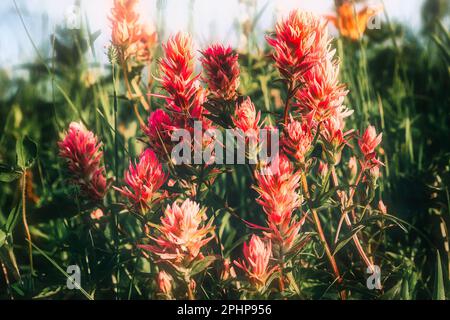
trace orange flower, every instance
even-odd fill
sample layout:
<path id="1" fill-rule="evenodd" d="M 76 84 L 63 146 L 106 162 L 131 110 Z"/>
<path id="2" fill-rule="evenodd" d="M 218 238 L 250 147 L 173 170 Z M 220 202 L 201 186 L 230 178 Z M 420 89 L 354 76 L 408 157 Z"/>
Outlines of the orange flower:
<path id="1" fill-rule="evenodd" d="M 151 237 L 156 243 L 156 245 L 140 245 L 142 249 L 152 252 L 160 257 L 161 259 L 176 265 L 187 266 L 192 260 L 203 257 L 200 253 L 201 248 L 214 238 L 214 236 L 207 236 L 213 232 L 214 228 L 211 220 L 207 225 L 203 225 L 203 221 L 207 219 L 206 213 L 206 209 L 201 209 L 197 203 L 187 199 L 179 206 L 176 202 L 166 208 L 164 215 L 161 219 L 161 225 L 156 227 L 159 231 L 160 235 L 156 238 Z"/>
<path id="2" fill-rule="evenodd" d="M 139 37 L 140 29 L 138 23 L 139 15 L 136 13 L 135 8 L 138 0 L 114 0 L 114 4 L 111 10 L 111 15 L 109 19 L 112 25 L 112 43 L 117 46 L 126 49 L 137 41 Z"/>
<path id="3" fill-rule="evenodd" d="M 337 9 L 337 16 L 327 16 L 326 18 L 334 24 L 339 31 L 341 35 L 352 40 L 356 40 L 361 39 L 363 35 L 371 18 L 376 15 L 383 10 L 383 6 L 371 7 L 366 6 L 356 13 L 353 4 L 349 1 L 344 1 Z"/>
<path id="4" fill-rule="evenodd" d="M 244 271 L 249 279 L 251 284 L 255 286 L 259 290 L 265 285 L 268 279 L 277 268 L 278 267 L 269 268 L 269 263 L 272 256 L 272 245 L 270 240 L 264 240 L 253 234 L 248 245 L 245 242 L 243 248 L 244 260 L 238 260 L 234 261 L 235 265 Z"/>

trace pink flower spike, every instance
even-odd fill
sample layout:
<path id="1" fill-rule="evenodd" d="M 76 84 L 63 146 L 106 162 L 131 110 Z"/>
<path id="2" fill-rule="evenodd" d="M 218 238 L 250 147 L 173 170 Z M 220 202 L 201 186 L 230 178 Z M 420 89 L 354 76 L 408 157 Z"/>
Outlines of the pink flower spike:
<path id="1" fill-rule="evenodd" d="M 193 260 L 201 257 L 201 249 L 210 241 L 214 238 L 215 235 L 207 236 L 213 232 L 214 228 L 211 220 L 206 226 L 202 223 L 208 218 L 205 213 L 206 209 L 200 209 L 200 206 L 195 202 L 188 199 L 179 206 L 176 202 L 166 208 L 164 215 L 161 219 L 161 224 L 158 228 L 159 232 L 159 236 L 153 239 L 156 245 L 140 245 L 142 249 L 152 252 L 157 255 L 163 260 L 170 262 L 176 265 L 187 265 Z"/>
<path id="2" fill-rule="evenodd" d="M 100 149 L 102 145 L 94 134 L 90 131 L 81 123 L 72 122 L 67 133 L 62 141 L 58 142 L 59 150 L 59 155 L 66 160 L 68 168 L 72 175 L 71 181 L 80 186 L 82 193 L 97 201 L 103 199 L 108 187 L 104 168 L 100 164 L 104 153 Z"/>
<path id="3" fill-rule="evenodd" d="M 251 284 L 255 286 L 257 289 L 261 289 L 266 283 L 268 279 L 277 268 L 276 266 L 269 270 L 269 263 L 272 256 L 272 245 L 270 240 L 265 241 L 253 234 L 248 245 L 245 242 L 243 248 L 244 260 L 240 260 L 234 261 L 234 264 L 245 272 Z"/>
<path id="4" fill-rule="evenodd" d="M 261 126 L 260 122 L 261 116 L 260 112 L 257 113 L 255 107 L 250 98 L 246 98 L 242 103 L 236 105 L 235 114 L 233 118 L 232 116 L 232 120 L 236 128 L 240 129 L 247 136 L 255 139 L 259 139 L 259 131 Z"/>

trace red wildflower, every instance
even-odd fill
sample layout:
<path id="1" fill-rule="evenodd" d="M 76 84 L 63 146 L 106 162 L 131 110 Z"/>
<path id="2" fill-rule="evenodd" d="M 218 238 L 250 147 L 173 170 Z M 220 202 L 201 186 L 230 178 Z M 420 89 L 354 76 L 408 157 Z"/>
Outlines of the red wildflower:
<path id="1" fill-rule="evenodd" d="M 236 91 L 239 85 L 240 81 L 239 77 L 240 73 L 238 59 L 238 54 L 233 51 L 230 47 L 225 47 L 222 45 L 212 45 L 203 51 L 201 61 L 205 75 L 204 79 L 213 95 L 224 100 L 234 100 L 236 97 Z"/>
<path id="2" fill-rule="evenodd" d="M 94 200 L 101 200 L 104 196 L 107 190 L 107 184 L 104 167 L 100 165 L 103 153 L 100 149 L 102 145 L 94 134 L 86 129 L 82 123 L 78 123 L 72 122 L 69 127 L 69 130 L 63 140 L 57 143 L 60 150 L 59 155 L 67 161 L 68 168 L 72 175 L 73 182 L 80 186 L 82 192 Z"/>
<path id="3" fill-rule="evenodd" d="M 291 82 L 301 80 L 306 71 L 312 68 L 316 62 L 324 57 L 327 53 L 327 49 L 329 45 L 329 40 L 325 21 L 324 21 L 312 14 L 294 10 L 289 15 L 287 19 L 284 19 L 277 23 L 274 37 L 267 37 L 268 44 L 273 47 L 275 51 L 272 55 L 274 61 L 282 76 Z"/>
<path id="4" fill-rule="evenodd" d="M 128 171 L 125 174 L 125 181 L 128 185 L 120 189 L 118 188 L 114 188 L 125 196 L 132 205 L 133 207 L 142 212 L 149 210 L 154 202 L 159 200 L 160 195 L 158 192 L 167 179 L 167 176 L 164 172 L 161 163 L 160 163 L 152 150 L 147 149 L 140 155 L 138 163 L 134 164 L 130 162 Z"/>
<path id="5" fill-rule="evenodd" d="M 160 64 L 160 68 L 162 75 L 162 85 L 169 95 L 167 99 L 169 110 L 175 113 L 190 114 L 191 109 L 197 107 L 199 103 L 199 87 L 196 83 L 199 76 L 194 74 L 194 69 L 192 47 L 192 41 L 189 36 L 179 33 L 169 39 L 165 45 L 163 45 L 164 57 Z"/>
<path id="6" fill-rule="evenodd" d="M 296 191 L 299 187 L 300 173 L 294 173 L 294 169 L 291 163 L 286 156 L 282 155 L 279 158 L 273 161 L 278 161 L 278 172 L 266 175 L 260 174 L 256 174 L 257 184 L 255 190 L 259 193 L 260 197 L 257 201 L 263 208 L 267 215 L 269 221 L 275 224 L 279 224 L 286 220 L 290 220 L 292 212 L 301 205 L 301 200 Z"/>

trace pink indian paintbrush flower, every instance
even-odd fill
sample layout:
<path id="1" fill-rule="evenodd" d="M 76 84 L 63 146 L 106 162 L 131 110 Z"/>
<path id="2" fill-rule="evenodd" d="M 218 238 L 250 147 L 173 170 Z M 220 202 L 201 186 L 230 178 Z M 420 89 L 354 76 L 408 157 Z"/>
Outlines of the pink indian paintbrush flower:
<path id="1" fill-rule="evenodd" d="M 125 174 L 125 182 L 128 185 L 120 189 L 115 187 L 115 189 L 125 196 L 134 208 L 142 213 L 150 209 L 155 202 L 160 201 L 162 196 L 159 192 L 160 189 L 167 179 L 167 174 L 164 172 L 161 164 L 152 150 L 146 149 L 140 156 L 138 162 L 134 164 L 130 162 L 128 171 Z"/>
<path id="2" fill-rule="evenodd" d="M 382 140 L 382 133 L 378 134 L 378 136 L 374 126 L 369 126 L 366 130 L 363 135 L 358 141 L 359 146 L 361 151 L 364 156 L 366 169 L 371 167 L 380 165 L 381 163 L 377 158 L 377 154 L 375 150 Z"/>
<path id="3" fill-rule="evenodd" d="M 339 67 L 336 61 L 332 61 L 330 56 L 318 61 L 315 65 L 304 74 L 303 81 L 304 85 L 296 92 L 297 106 L 304 114 L 310 113 L 309 117 L 319 122 L 330 118 L 339 114 L 344 107 L 343 104 L 348 91 L 345 89 L 345 85 L 339 83 Z"/>
<path id="4" fill-rule="evenodd" d="M 295 158 L 297 162 L 303 165 L 305 164 L 305 157 L 311 149 L 314 136 L 312 128 L 306 121 L 302 123 L 296 120 L 295 121 L 291 116 L 290 121 L 284 130 L 285 134 L 282 139 L 282 143 L 283 149 L 285 153 L 290 155 Z"/>
<path id="5" fill-rule="evenodd" d="M 102 144 L 98 140 L 96 136 L 81 123 L 71 122 L 69 129 L 62 141 L 58 142 L 59 150 L 59 155 L 66 160 L 68 168 L 72 175 L 71 180 L 81 188 L 82 193 L 94 200 L 101 200 L 106 193 L 108 186 L 104 167 L 100 166 L 103 155 L 101 148 Z"/>
<path id="6" fill-rule="evenodd" d="M 256 200 L 263 208 L 269 221 L 275 224 L 279 224 L 286 220 L 290 220 L 293 211 L 301 206 L 301 199 L 296 191 L 300 185 L 300 174 L 294 170 L 293 165 L 285 155 L 279 155 L 275 161 L 278 161 L 278 171 L 271 174 L 256 174 L 257 186 L 254 187 L 260 197 Z"/>
<path id="7" fill-rule="evenodd" d="M 187 199 L 180 206 L 175 202 L 170 206 L 168 205 L 161 220 L 161 224 L 155 228 L 160 232 L 157 237 L 150 237 L 155 241 L 155 245 L 140 245 L 139 247 L 155 254 L 165 261 L 171 263 L 176 266 L 185 266 L 190 264 L 193 260 L 202 258 L 201 249 L 210 241 L 214 238 L 214 235 L 207 236 L 212 233 L 214 229 L 211 221 L 205 225 L 204 221 L 207 219 L 206 213 L 206 209 L 201 209 L 199 205 L 195 202 Z"/>
<path id="8" fill-rule="evenodd" d="M 313 14 L 295 10 L 290 13 L 288 17 L 278 22 L 276 26 L 275 34 L 271 37 L 266 38 L 268 44 L 274 48 L 273 59 L 282 76 L 292 83 L 301 80 L 304 74 L 315 65 L 317 61 L 323 58 L 328 52 L 329 40 L 326 26 L 326 22 Z"/>
<path id="9" fill-rule="evenodd" d="M 244 260 L 234 260 L 235 265 L 244 271 L 251 284 L 257 288 L 258 290 L 265 286 L 268 279 L 275 271 L 277 266 L 270 268 L 270 260 L 272 256 L 272 245 L 269 239 L 264 240 L 253 234 L 248 245 L 245 242 L 243 248 Z"/>
<path id="10" fill-rule="evenodd" d="M 300 186 L 300 180 L 301 176 L 299 172 L 295 172 L 293 165 L 285 155 L 278 155 L 276 159 L 278 170 L 270 174 L 256 174 L 257 186 L 254 187 L 260 197 L 256 200 L 262 207 L 267 216 L 267 221 L 268 229 L 264 229 L 264 234 L 267 238 L 271 239 L 278 252 L 288 253 L 297 240 L 299 235 L 299 231 L 304 222 L 304 218 L 299 221 L 293 216 L 293 211 L 301 206 L 302 199 L 297 192 Z"/>
<path id="11" fill-rule="evenodd" d="M 162 76 L 161 82 L 163 87 L 169 95 L 166 100 L 168 104 L 167 108 L 175 113 L 186 114 L 190 114 L 193 108 L 198 107 L 199 101 L 199 87 L 196 83 L 200 75 L 194 75 L 194 65 L 193 61 L 194 57 L 192 50 L 192 40 L 190 36 L 179 33 L 174 36 L 170 37 L 166 44 L 163 44 L 164 56 L 160 63 L 160 69 Z"/>
<path id="12" fill-rule="evenodd" d="M 260 122 L 261 118 L 261 112 L 257 112 L 255 107 L 250 98 L 248 97 L 242 102 L 237 104 L 234 115 L 232 118 L 232 120 L 237 129 L 239 129 L 248 137 L 258 139 L 259 135 L 259 131 L 261 126 Z"/>
<path id="13" fill-rule="evenodd" d="M 237 53 L 233 51 L 231 47 L 226 47 L 219 44 L 210 46 L 202 52 L 201 62 L 204 70 L 204 80 L 207 84 L 209 89 L 214 96 L 226 100 L 234 100 L 237 95 L 236 91 L 240 83 L 240 72 Z"/>

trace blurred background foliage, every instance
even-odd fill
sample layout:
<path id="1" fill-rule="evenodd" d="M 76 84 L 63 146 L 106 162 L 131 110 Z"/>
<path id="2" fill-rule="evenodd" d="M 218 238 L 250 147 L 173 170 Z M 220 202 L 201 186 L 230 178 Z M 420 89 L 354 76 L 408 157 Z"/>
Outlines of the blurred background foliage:
<path id="1" fill-rule="evenodd" d="M 123 298 L 151 298 L 155 281 L 145 270 L 153 270 L 145 259 L 135 258 L 132 239 L 137 239 L 135 222 L 123 215 L 121 224 L 131 239 L 124 239 L 121 252 L 121 279 L 109 278 L 114 273 L 116 254 L 111 241 L 112 231 L 104 220 L 93 221 L 88 214 L 94 209 L 77 198 L 77 192 L 64 178 L 65 173 L 57 156 L 56 142 L 70 121 L 83 121 L 103 140 L 108 176 L 113 177 L 114 133 L 111 127 L 113 112 L 113 86 L 111 66 L 85 57 L 105 54 L 94 50 L 93 45 L 98 35 L 84 23 L 81 29 L 71 30 L 60 27 L 50 36 L 50 42 L 36 44 L 35 60 L 13 67 L 13 73 L 0 69 L 0 181 L 0 284 L 0 298 L 81 298 L 85 297 L 110 298 L 114 296 L 113 288 L 119 286 Z M 346 105 L 355 111 L 347 126 L 363 130 L 370 122 L 383 131 L 382 158 L 385 164 L 376 197 L 384 201 L 390 214 L 398 218 L 403 228 L 396 225 L 384 229 L 375 257 L 381 268 L 383 290 L 370 291 L 366 287 L 366 274 L 358 272 L 343 275 L 354 298 L 417 299 L 436 299 L 449 297 L 450 283 L 449 237 L 450 205 L 449 187 L 450 183 L 450 35 L 448 25 L 449 2 L 444 0 L 426 0 L 422 10 L 422 30 L 418 32 L 391 20 L 386 12 L 380 30 L 369 30 L 361 40 L 353 41 L 343 37 L 336 38 L 333 44 L 341 61 L 341 75 L 350 90 Z M 278 75 L 268 58 L 268 48 L 256 39 L 255 30 L 260 14 L 248 0 L 249 19 L 235 25 L 236 33 L 244 35 L 246 45 L 239 50 L 242 71 L 240 92 L 251 97 L 255 104 L 266 114 L 279 112 L 286 93 L 276 81 Z M 244 168 L 239 168 L 221 177 L 206 205 L 218 214 L 225 255 L 233 256 L 244 240 L 248 231 L 242 223 L 224 210 L 224 205 L 239 211 L 242 218 L 261 224 L 263 215 L 254 200 L 256 196 Z M 121 172 L 142 147 L 138 140 L 141 133 L 126 100 L 120 99 L 119 118 Z M 302 291 L 301 298 L 334 298 L 337 290 L 328 288 L 331 277 L 322 267 L 306 265 L 293 271 Z M 74 263 L 82 268 L 84 292 L 66 290 L 66 267 Z M 22 214 L 25 208 L 33 244 L 33 271 L 29 262 L 28 249 Z M 222 298 L 223 290 L 218 283 L 205 281 L 205 286 L 217 286 L 216 295 L 203 298 Z M 343 265 L 353 253 L 350 247 L 337 257 Z M 21 190 L 21 178 L 28 179 L 26 193 Z M 162 101 L 151 97 L 151 104 L 155 109 Z M 331 232 L 335 232 L 335 222 L 326 224 Z M 153 82 L 149 82 L 151 92 L 159 90 Z M 158 47 L 152 70 L 157 68 Z M 226 297 L 237 297 L 237 293 L 228 292 Z M 121 211 L 119 206 L 113 206 L 113 210 Z M 163 10 L 160 3 L 155 10 Z M 165 34 L 160 26 L 158 34 Z M 27 160 L 20 165 L 20 158 Z"/>

